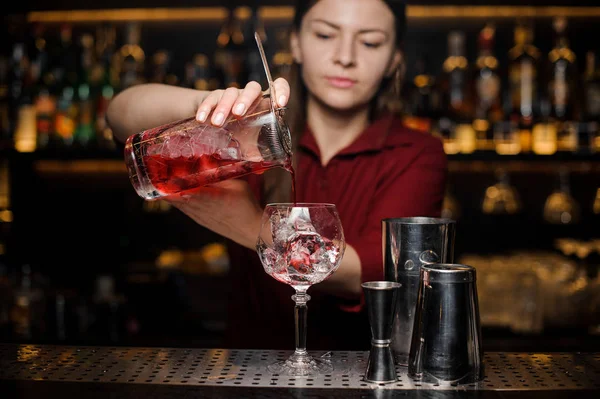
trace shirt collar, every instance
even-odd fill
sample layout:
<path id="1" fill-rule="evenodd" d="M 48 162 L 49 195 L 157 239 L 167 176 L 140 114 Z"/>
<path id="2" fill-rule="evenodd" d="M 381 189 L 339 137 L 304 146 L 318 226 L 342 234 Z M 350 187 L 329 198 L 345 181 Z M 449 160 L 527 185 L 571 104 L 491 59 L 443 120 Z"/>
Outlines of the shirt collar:
<path id="1" fill-rule="evenodd" d="M 390 114 L 386 114 L 373 122 L 349 145 L 340 151 L 336 156 L 345 155 L 352 155 L 367 152 L 376 152 L 381 150 L 385 147 L 387 138 L 394 123 L 394 115 Z M 313 133 L 307 123 L 307 125 L 299 142 L 299 147 L 308 150 L 317 156 L 321 155 Z"/>

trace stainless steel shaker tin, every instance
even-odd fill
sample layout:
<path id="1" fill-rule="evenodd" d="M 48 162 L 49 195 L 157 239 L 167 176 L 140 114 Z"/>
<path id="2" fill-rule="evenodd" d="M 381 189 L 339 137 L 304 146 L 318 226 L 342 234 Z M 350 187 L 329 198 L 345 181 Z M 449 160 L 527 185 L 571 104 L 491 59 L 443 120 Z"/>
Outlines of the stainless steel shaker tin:
<path id="1" fill-rule="evenodd" d="M 409 358 L 408 374 L 411 379 L 440 384 L 459 384 L 476 382 L 482 379 L 484 374 L 483 354 L 476 282 L 476 269 L 470 266 L 458 264 L 435 264 L 421 267 L 416 313 Z"/>
<path id="2" fill-rule="evenodd" d="M 456 224 L 455 220 L 444 218 L 416 217 L 408 218 L 390 218 L 382 220 L 382 231 L 384 270 L 384 279 L 402 284 L 402 289 L 398 296 L 392 335 L 392 341 L 391 345 L 397 364 L 407 366 L 410 347 L 419 280 L 420 266 L 441 262 L 454 262 L 454 247 Z"/>

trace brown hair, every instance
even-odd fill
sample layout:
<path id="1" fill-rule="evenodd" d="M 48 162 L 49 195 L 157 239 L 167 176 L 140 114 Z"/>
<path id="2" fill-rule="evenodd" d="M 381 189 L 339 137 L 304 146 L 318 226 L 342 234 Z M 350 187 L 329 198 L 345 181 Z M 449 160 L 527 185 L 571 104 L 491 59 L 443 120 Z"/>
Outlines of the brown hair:
<path id="1" fill-rule="evenodd" d="M 292 138 L 292 152 L 296 152 L 300 138 L 305 129 L 306 123 L 306 115 L 307 89 L 302 79 L 301 72 L 301 66 L 294 61 L 286 78 L 290 84 L 291 92 L 286 115 Z M 370 116 L 372 120 L 386 112 L 401 113 L 402 105 L 400 99 L 400 94 L 405 67 L 403 61 L 392 76 L 384 78 L 371 103 L 371 109 Z M 277 168 L 267 171 L 263 176 L 263 193 L 264 203 L 281 202 L 290 202 L 291 175 L 282 168 Z M 395 16 L 396 34 L 396 48 L 401 49 L 406 25 L 405 8 L 404 0 L 384 0 Z M 306 14 L 318 0 L 296 0 L 294 19 L 290 28 L 290 32 L 298 32 L 301 27 L 302 20 Z M 292 157 L 293 166 L 296 170 L 297 157 Z"/>

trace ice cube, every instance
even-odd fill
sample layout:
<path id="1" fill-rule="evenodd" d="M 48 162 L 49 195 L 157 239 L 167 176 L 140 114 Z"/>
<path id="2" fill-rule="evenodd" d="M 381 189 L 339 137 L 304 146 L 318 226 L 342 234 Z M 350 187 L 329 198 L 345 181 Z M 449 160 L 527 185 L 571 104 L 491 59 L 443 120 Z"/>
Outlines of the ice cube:
<path id="1" fill-rule="evenodd" d="M 316 232 L 316 230 L 311 221 L 301 218 L 297 218 L 294 222 L 294 227 L 296 231 L 301 232 Z"/>
<path id="2" fill-rule="evenodd" d="M 284 250 L 290 237 L 296 232 L 294 225 L 291 220 L 284 216 L 277 213 L 271 216 L 271 224 L 274 247 L 279 250 Z"/>
<path id="3" fill-rule="evenodd" d="M 322 273 L 328 273 L 337 265 L 338 261 L 339 251 L 339 247 L 331 241 L 327 239 L 322 237 L 323 242 L 323 246 L 317 251 L 313 252 L 310 259 L 313 265 L 315 272 Z"/>
<path id="4" fill-rule="evenodd" d="M 327 250 L 325 242 L 318 233 L 306 231 L 298 231 L 288 238 L 286 250 L 284 254 L 284 260 L 289 266 L 288 270 L 293 273 L 306 274 L 311 274 L 315 272 L 315 263 L 319 263 L 326 258 Z"/>
<path id="5" fill-rule="evenodd" d="M 175 158 L 183 156 L 189 156 L 191 149 L 189 143 L 189 139 L 184 135 L 178 135 L 171 135 L 163 142 L 161 155 L 166 158 Z"/>
<path id="6" fill-rule="evenodd" d="M 177 147 L 177 143 L 175 139 L 174 138 L 170 138 L 164 142 L 163 145 L 162 149 L 162 153 L 161 155 L 165 158 L 175 158 L 179 156 L 179 148 Z"/>
<path id="7" fill-rule="evenodd" d="M 289 241 L 295 237 L 298 232 L 303 232 L 316 233 L 316 230 L 312 224 L 308 208 L 296 207 L 298 208 L 292 208 L 288 211 L 284 210 L 274 213 L 271 217 L 271 221 L 272 235 L 275 247 L 282 250 L 289 245 Z"/>
<path id="8" fill-rule="evenodd" d="M 150 145 L 147 149 L 147 155 L 152 156 L 157 156 L 162 154 L 163 152 L 162 150 L 163 146 L 163 142 L 159 143 Z"/>
<path id="9" fill-rule="evenodd" d="M 181 156 L 188 158 L 189 158 L 193 157 L 194 153 L 193 149 L 190 143 L 188 142 L 182 146 L 181 151 Z"/>
<path id="10" fill-rule="evenodd" d="M 231 140 L 231 136 L 226 130 L 207 125 L 202 125 L 189 131 L 191 136 L 190 141 L 191 146 L 195 155 L 198 156 L 205 154 L 216 154 L 219 150 L 227 148 Z"/>
<path id="11" fill-rule="evenodd" d="M 220 159 L 225 160 L 240 160 L 241 158 L 240 153 L 238 148 L 233 147 L 230 147 L 226 148 L 220 149 L 216 152 Z"/>
<path id="12" fill-rule="evenodd" d="M 283 263 L 281 257 L 279 253 L 273 249 L 263 245 L 258 252 L 259 252 L 260 258 L 266 272 L 270 274 L 274 273 L 278 273 L 282 271 L 282 267 Z"/>
<path id="13" fill-rule="evenodd" d="M 317 232 L 312 222 L 310 214 L 309 209 L 304 207 L 296 207 L 291 209 L 289 220 L 293 225 L 296 231 L 307 232 Z"/>

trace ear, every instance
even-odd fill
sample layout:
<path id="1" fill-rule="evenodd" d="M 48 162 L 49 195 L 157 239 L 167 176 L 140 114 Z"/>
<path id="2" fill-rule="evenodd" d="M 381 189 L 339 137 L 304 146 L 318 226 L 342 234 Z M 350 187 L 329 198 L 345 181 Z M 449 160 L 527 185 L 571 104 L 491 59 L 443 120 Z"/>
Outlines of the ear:
<path id="1" fill-rule="evenodd" d="M 403 61 L 403 52 L 400 50 L 396 49 L 393 54 L 392 58 L 385 75 L 387 78 L 392 77 L 392 76 L 397 70 L 401 65 Z"/>
<path id="2" fill-rule="evenodd" d="M 295 62 L 299 64 L 303 63 L 302 62 L 302 56 L 299 41 L 298 34 L 295 30 L 290 33 L 290 45 L 292 56 Z"/>

